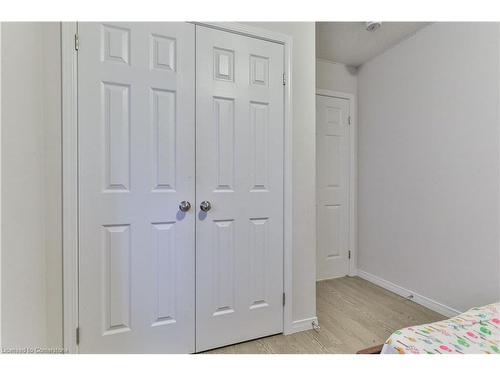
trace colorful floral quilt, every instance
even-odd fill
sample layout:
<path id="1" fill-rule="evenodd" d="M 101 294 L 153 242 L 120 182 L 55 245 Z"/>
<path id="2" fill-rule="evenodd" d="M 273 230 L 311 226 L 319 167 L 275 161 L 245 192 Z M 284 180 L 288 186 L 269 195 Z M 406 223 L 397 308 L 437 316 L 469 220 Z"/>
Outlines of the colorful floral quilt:
<path id="1" fill-rule="evenodd" d="M 385 343 L 381 354 L 405 354 L 409 353 L 416 354 L 464 354 L 469 353 L 486 354 L 500 354 L 500 302 L 482 307 L 473 308 L 462 314 L 450 319 L 428 324 L 404 328 L 393 333 Z"/>

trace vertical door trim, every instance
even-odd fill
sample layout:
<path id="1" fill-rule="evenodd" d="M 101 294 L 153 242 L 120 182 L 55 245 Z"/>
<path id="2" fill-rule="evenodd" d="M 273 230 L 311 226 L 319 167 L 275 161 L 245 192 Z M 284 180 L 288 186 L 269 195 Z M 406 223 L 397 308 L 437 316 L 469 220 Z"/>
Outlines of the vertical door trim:
<path id="1" fill-rule="evenodd" d="M 75 37 L 77 33 L 77 22 L 63 22 L 61 28 L 62 94 L 62 160 L 63 221 L 63 346 L 71 353 L 78 353 L 78 347 L 76 341 L 76 329 L 78 325 L 78 167 L 77 84 L 77 52 L 74 47 Z M 284 245 L 284 292 L 286 296 L 286 303 L 284 307 L 283 326 L 283 334 L 294 333 L 293 307 L 293 280 L 292 269 L 293 245 L 292 166 L 293 119 L 292 110 L 292 37 L 284 34 L 237 23 L 194 23 L 198 25 L 215 28 L 226 31 L 282 44 L 284 48 L 284 61 L 283 72 L 287 79 L 284 89 Z"/>
<path id="2" fill-rule="evenodd" d="M 351 252 L 351 257 L 349 260 L 349 267 L 348 276 L 357 276 L 357 189 L 357 177 L 358 173 L 357 162 L 357 108 L 356 95 L 348 93 L 322 89 L 316 89 L 316 95 L 331 97 L 349 100 L 350 103 L 349 108 L 350 123 L 349 128 L 349 198 L 349 220 L 349 249 Z"/>
<path id="3" fill-rule="evenodd" d="M 0 22 L 0 347 L 2 347 L 2 260 L 1 262 L 2 256 L 2 227 L 1 223 L 2 201 L 2 196 L 1 192 L 2 188 L 1 178 L 2 174 L 2 157 L 1 159 L 2 151 L 2 136 L 1 138 L 2 130 L 1 132 L 2 118 L 1 114 L 2 112 L 2 103 L 1 99 L 2 95 L 1 74 L 1 62 L 2 58 L 1 40 L 2 22 Z"/>
<path id="4" fill-rule="evenodd" d="M 77 22 L 61 22 L 61 31 L 62 105 L 62 214 L 63 268 L 63 348 L 72 353 L 78 353 L 77 337 L 78 317 L 78 152 L 77 99 L 77 52 L 75 48 L 75 36 L 77 32 Z"/>

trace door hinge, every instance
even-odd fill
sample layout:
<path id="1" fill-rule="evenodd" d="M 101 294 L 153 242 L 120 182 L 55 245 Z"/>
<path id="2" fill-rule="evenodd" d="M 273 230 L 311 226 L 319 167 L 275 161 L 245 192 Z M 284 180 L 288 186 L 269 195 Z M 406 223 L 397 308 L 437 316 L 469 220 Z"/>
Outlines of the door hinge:
<path id="1" fill-rule="evenodd" d="M 285 304 L 285 293 L 283 293 L 282 298 L 283 307 Z"/>
<path id="2" fill-rule="evenodd" d="M 80 330 L 78 326 L 76 329 L 76 345 L 79 345 L 80 341 Z"/>
<path id="3" fill-rule="evenodd" d="M 351 259 L 351 250 L 349 250 L 348 253 L 348 259 Z"/>
<path id="4" fill-rule="evenodd" d="M 348 124 L 351 125 L 351 116 L 348 116 Z"/>
<path id="5" fill-rule="evenodd" d="M 286 85 L 286 76 L 284 72 L 282 75 L 282 79 L 283 85 Z"/>
<path id="6" fill-rule="evenodd" d="M 77 52 L 79 49 L 79 35 L 77 34 L 75 34 L 74 39 L 74 47 Z"/>

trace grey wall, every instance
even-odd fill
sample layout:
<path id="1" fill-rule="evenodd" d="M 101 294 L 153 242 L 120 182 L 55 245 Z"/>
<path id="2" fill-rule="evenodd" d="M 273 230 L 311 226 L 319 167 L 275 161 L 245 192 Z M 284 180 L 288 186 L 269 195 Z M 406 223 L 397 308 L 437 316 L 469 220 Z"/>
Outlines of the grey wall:
<path id="1" fill-rule="evenodd" d="M 62 125 L 61 110 L 61 61 L 60 57 L 61 49 L 60 31 L 61 27 L 60 23 L 52 22 L 43 24 L 42 44 L 43 48 L 42 62 L 44 69 L 44 83 L 43 87 L 44 101 L 43 110 L 44 136 L 44 146 L 45 154 L 44 158 L 45 214 L 45 244 L 47 311 L 47 346 L 51 348 L 62 347 L 62 199 L 62 160 L 61 129 Z"/>
<path id="2" fill-rule="evenodd" d="M 499 154 L 500 31 L 497 23 L 437 23 L 429 26 L 363 66 L 358 74 L 359 116 L 359 250 L 358 267 L 362 270 L 411 290 L 445 305 L 459 310 L 500 300 L 499 219 Z"/>
<path id="3" fill-rule="evenodd" d="M 7 23 L 3 22 L 1 38 L 2 91 L 1 106 L 1 160 L 2 186 L 1 299 L 1 341 L 3 347 L 62 347 L 62 323 L 61 214 L 60 105 L 60 68 L 59 23 Z"/>
<path id="4" fill-rule="evenodd" d="M 356 68 L 347 66 L 343 64 L 321 59 L 316 59 L 316 88 L 320 89 L 324 89 L 341 92 L 352 94 L 357 94 L 357 72 Z"/>

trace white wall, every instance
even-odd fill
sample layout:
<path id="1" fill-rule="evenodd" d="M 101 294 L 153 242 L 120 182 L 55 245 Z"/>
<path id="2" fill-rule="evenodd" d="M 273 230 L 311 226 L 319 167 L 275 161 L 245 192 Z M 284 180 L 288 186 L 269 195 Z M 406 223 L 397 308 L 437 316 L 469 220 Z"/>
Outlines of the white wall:
<path id="1" fill-rule="evenodd" d="M 2 251 L 1 255 L 2 297 L 2 347 L 56 347 L 62 345 L 61 326 L 62 302 L 61 284 L 60 203 L 60 69 L 59 26 L 55 23 L 3 23 L 1 36 L 2 58 L 2 135 L 1 139 L 2 181 Z"/>
<path id="2" fill-rule="evenodd" d="M 352 94 L 357 94 L 357 69 L 353 67 L 349 67 L 343 64 L 317 58 L 316 61 L 316 88 L 342 92 Z"/>
<path id="3" fill-rule="evenodd" d="M 250 25 L 286 34 L 293 36 L 293 55 L 292 59 L 293 91 L 292 99 L 293 113 L 293 243 L 293 321 L 299 321 L 316 317 L 316 267 L 315 263 L 316 251 L 316 226 L 315 207 L 316 203 L 315 180 L 315 35 L 315 24 L 311 22 L 257 22 Z"/>
<path id="4" fill-rule="evenodd" d="M 358 268 L 448 306 L 461 311 L 473 306 L 500 300 L 499 237 L 499 155 L 500 30 L 497 23 L 437 23 L 429 26 L 363 66 L 358 74 L 359 116 L 359 253 Z"/>

